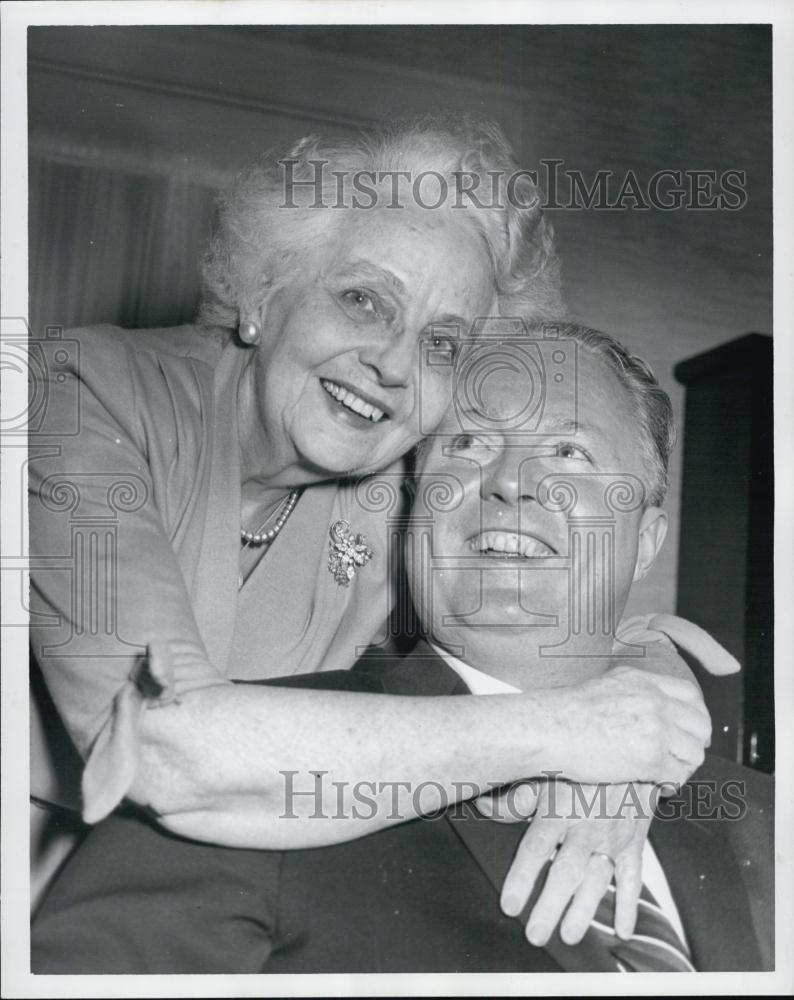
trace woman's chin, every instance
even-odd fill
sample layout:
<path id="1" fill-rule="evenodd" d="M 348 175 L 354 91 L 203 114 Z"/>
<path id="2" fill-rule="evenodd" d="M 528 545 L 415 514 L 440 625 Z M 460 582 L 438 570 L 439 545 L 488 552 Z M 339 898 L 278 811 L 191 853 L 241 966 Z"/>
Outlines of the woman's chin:
<path id="1" fill-rule="evenodd" d="M 378 434 L 357 434 L 341 435 L 333 432 L 305 434 L 292 438 L 304 468 L 323 471 L 325 477 L 347 477 L 365 475 L 391 465 L 409 450 L 411 442 Z"/>
<path id="2" fill-rule="evenodd" d="M 359 477 L 383 467 L 384 463 L 378 461 L 379 449 L 368 449 L 345 447 L 326 447 L 318 446 L 318 442 L 313 442 L 304 449 L 298 448 L 301 464 L 306 470 L 315 473 L 318 479 Z"/>

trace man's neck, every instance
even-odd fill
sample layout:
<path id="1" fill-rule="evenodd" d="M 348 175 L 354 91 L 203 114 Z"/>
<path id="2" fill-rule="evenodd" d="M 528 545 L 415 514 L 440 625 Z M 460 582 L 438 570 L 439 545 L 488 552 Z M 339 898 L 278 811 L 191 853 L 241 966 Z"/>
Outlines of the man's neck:
<path id="1" fill-rule="evenodd" d="M 608 669 L 611 647 L 602 642 L 581 647 L 577 643 L 577 654 L 573 656 L 554 656 L 542 655 L 539 646 L 517 641 L 519 636 L 512 636 L 509 642 L 482 642 L 479 635 L 476 640 L 458 644 L 430 636 L 431 645 L 446 659 L 451 658 L 501 683 L 520 691 L 575 685 L 601 675 Z"/>

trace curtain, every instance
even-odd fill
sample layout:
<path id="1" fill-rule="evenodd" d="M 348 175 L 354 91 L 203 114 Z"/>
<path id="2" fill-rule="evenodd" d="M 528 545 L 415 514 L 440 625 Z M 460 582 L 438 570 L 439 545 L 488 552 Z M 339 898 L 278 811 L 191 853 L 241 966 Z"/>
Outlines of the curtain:
<path id="1" fill-rule="evenodd" d="M 68 327 L 106 321 L 127 327 L 166 326 L 184 322 L 194 317 L 199 291 L 198 256 L 211 230 L 214 190 L 182 177 L 136 174 L 89 164 L 75 165 L 35 156 L 30 159 L 29 188 L 29 224 L 30 324 L 37 333 L 49 325 Z"/>

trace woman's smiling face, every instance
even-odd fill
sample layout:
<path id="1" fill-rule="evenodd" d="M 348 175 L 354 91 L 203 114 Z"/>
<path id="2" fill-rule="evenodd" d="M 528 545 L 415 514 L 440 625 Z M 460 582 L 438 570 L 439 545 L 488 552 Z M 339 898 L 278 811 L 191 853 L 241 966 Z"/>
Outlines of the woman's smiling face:
<path id="1" fill-rule="evenodd" d="M 488 249 L 469 221 L 449 211 L 347 211 L 343 220 L 321 232 L 318 247 L 301 266 L 303 270 L 272 293 L 263 322 L 263 336 L 241 397 L 241 437 L 247 474 L 294 483 L 374 471 L 392 463 L 439 423 L 451 399 L 452 364 L 422 365 L 423 340 L 455 335 L 465 338 L 475 317 L 489 315 L 495 301 Z"/>

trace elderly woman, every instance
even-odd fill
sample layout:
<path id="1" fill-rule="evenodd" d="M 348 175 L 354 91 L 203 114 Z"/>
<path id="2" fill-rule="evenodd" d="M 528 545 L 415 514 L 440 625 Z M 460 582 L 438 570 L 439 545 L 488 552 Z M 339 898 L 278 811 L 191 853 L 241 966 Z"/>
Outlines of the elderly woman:
<path id="1" fill-rule="evenodd" d="M 399 459 L 438 424 L 450 401 L 455 344 L 479 317 L 518 311 L 540 318 L 558 313 L 557 264 L 535 191 L 496 126 L 466 118 L 400 123 L 347 142 L 303 141 L 286 161 L 273 160 L 246 173 L 221 203 L 218 229 L 204 264 L 205 296 L 196 326 L 133 332 L 104 326 L 75 332 L 80 361 L 51 380 L 46 418 L 31 467 L 31 548 L 34 555 L 73 555 L 73 571 L 39 570 L 32 580 L 33 647 L 58 710 L 85 761 L 84 818 L 96 823 L 125 799 L 144 808 L 165 831 L 230 848 L 299 848 L 347 840 L 417 814 L 414 786 L 431 780 L 454 799 L 461 779 L 484 788 L 553 767 L 578 781 L 684 780 L 700 761 L 708 727 L 693 686 L 638 669 L 625 669 L 579 687 L 484 699 L 386 697 L 233 683 L 350 667 L 366 646 L 384 641 L 392 597 L 384 514 L 362 500 L 361 478 L 382 469 L 399 476 Z M 284 822 L 284 772 L 303 774 L 326 772 L 318 794 L 296 802 L 296 818 Z M 384 788 L 373 816 L 351 809 L 350 791 L 362 778 Z M 675 673 L 674 655 L 657 646 L 650 668 Z M 60 436 L 78 405 L 79 433 Z M 408 790 L 395 805 L 395 779 Z"/>

